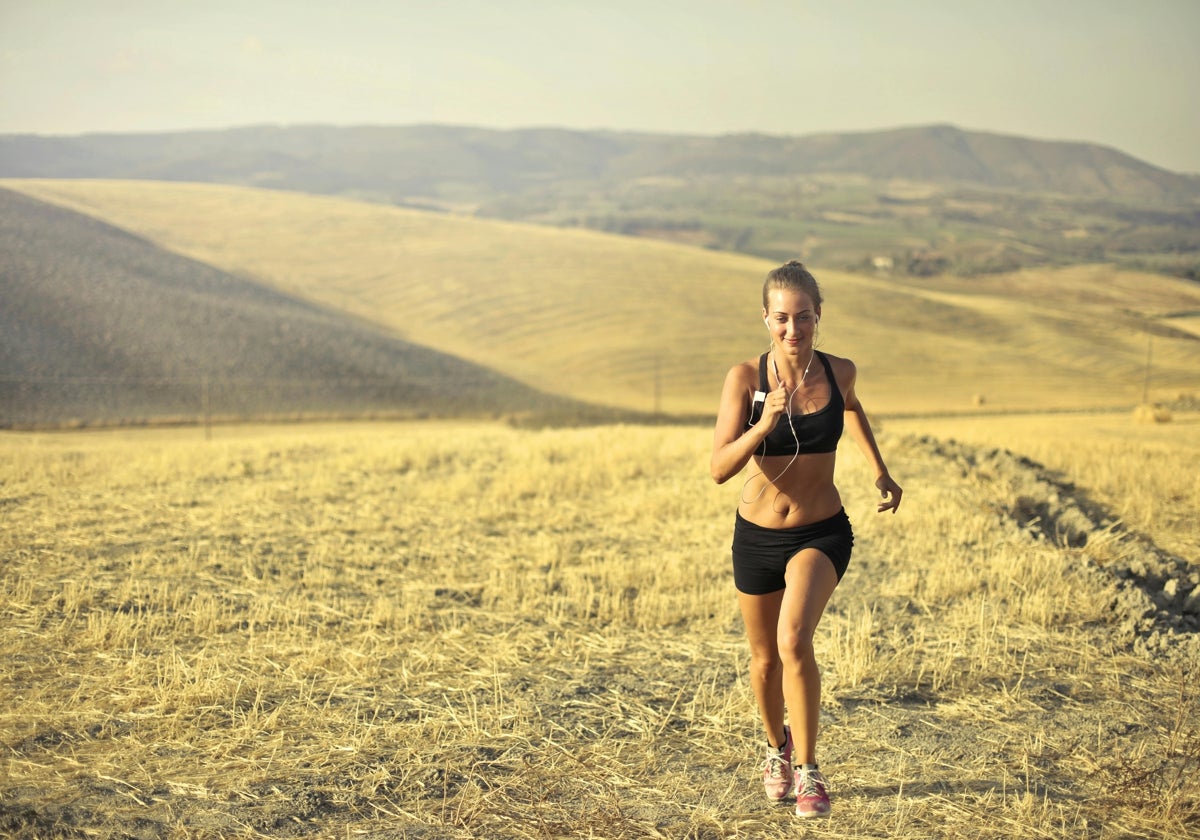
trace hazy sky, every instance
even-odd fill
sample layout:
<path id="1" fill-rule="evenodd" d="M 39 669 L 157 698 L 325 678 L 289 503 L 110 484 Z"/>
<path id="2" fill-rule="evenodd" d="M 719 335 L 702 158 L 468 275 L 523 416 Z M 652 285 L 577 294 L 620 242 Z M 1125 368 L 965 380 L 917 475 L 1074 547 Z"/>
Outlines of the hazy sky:
<path id="1" fill-rule="evenodd" d="M 386 124 L 438 123 L 497 127 L 552 126 L 714 134 L 750 131 L 777 134 L 876 129 L 938 122 L 1007 134 L 1102 143 L 1166 168 L 1200 173 L 1200 0 L 824 0 L 820 2 L 681 0 L 454 0 L 419 2 L 401 0 L 0 0 L 0 133 L 73 134 L 100 131 L 155 131 L 271 123 Z"/>

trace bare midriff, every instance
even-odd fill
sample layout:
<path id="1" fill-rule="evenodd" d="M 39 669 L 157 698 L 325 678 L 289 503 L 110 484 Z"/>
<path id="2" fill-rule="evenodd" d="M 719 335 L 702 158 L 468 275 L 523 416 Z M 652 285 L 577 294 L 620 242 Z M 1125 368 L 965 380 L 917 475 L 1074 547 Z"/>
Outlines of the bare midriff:
<path id="1" fill-rule="evenodd" d="M 739 512 L 744 519 L 760 526 L 775 529 L 792 528 L 825 520 L 837 514 L 842 506 L 840 495 L 833 481 L 836 452 L 799 454 L 792 463 L 792 455 L 754 456 L 750 470 L 750 476 L 742 489 Z"/>

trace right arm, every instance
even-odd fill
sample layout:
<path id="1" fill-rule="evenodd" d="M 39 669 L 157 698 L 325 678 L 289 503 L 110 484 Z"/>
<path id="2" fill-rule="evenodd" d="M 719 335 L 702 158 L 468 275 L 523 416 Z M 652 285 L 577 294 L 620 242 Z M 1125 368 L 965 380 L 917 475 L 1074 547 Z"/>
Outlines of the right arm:
<path id="1" fill-rule="evenodd" d="M 755 425 L 746 430 L 750 401 L 757 381 L 757 372 L 751 364 L 741 364 L 732 368 L 726 376 L 715 429 L 710 471 L 714 482 L 722 484 L 737 474 L 744 468 L 767 435 L 772 431 L 783 411 L 784 388 L 780 388 L 769 396 L 764 405 L 763 415 Z"/>

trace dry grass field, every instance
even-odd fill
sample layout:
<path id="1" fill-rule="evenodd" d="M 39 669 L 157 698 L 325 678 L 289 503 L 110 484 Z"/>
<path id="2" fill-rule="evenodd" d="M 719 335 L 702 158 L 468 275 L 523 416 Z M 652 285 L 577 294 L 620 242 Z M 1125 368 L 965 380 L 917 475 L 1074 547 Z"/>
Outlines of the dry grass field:
<path id="1" fill-rule="evenodd" d="M 672 414 L 711 414 L 718 384 L 731 362 L 761 353 L 764 335 L 758 315 L 762 277 L 773 264 L 739 255 L 585 231 L 498 222 L 282 192 L 209 185 L 108 181 L 3 180 L 3 186 L 98 217 L 177 253 L 393 330 L 403 339 L 492 368 L 537 388 L 593 403 Z M 875 413 L 970 411 L 981 399 L 989 411 L 1130 406 L 1143 399 L 1148 344 L 1153 342 L 1149 399 L 1162 401 L 1200 389 L 1200 339 L 1181 325 L 1200 308 L 1200 285 L 1156 275 L 1087 266 L 965 280 L 890 280 L 817 270 L 825 294 L 824 347 L 855 359 L 864 375 L 864 398 Z"/>
<path id="2" fill-rule="evenodd" d="M 856 451 L 843 452 L 838 479 L 858 536 L 854 561 L 817 634 L 825 678 L 821 759 L 833 785 L 834 817 L 806 826 L 762 798 L 757 764 L 761 747 L 727 558 L 736 487 L 715 487 L 706 475 L 710 430 L 683 426 L 524 431 L 498 425 L 414 424 L 217 428 L 208 442 L 198 430 L 0 435 L 0 833 L 19 838 L 75 837 L 676 838 L 1170 838 L 1200 835 L 1200 720 L 1194 590 L 1196 488 L 1179 477 L 1200 473 L 1200 423 L 1193 414 L 1156 427 L 1079 414 L 988 426 L 984 421 L 885 422 L 880 442 L 907 495 L 898 516 L 875 516 L 873 490 Z M 1173 553 L 1189 552 L 1169 598 L 1150 587 Z"/>
<path id="3" fill-rule="evenodd" d="M 0 836 L 46 837 L 705 838 L 1200 838 L 1200 551 L 1193 513 L 1200 508 L 1200 421 L 1193 397 L 1200 389 L 1200 286 L 1096 266 L 989 277 L 893 280 L 817 271 L 826 293 L 824 347 L 859 363 L 862 395 L 906 500 L 898 516 L 874 515 L 875 492 L 857 451 L 845 451 L 837 476 L 857 537 L 854 560 L 817 633 L 825 683 L 821 761 L 833 784 L 834 818 L 804 826 L 762 796 L 758 773 L 761 744 L 728 559 L 737 486 L 714 487 L 707 473 L 711 430 L 701 425 L 520 429 L 498 422 L 393 422 L 197 428 L 0 435 Z M 632 410 L 712 414 L 726 367 L 763 349 L 757 297 L 767 262 L 680 246 L 258 190 L 184 184 L 4 181 L 4 186 L 97 216 L 171 250 L 555 393 Z M 1135 423 L 1130 409 L 1143 400 L 1173 404 L 1170 423 Z"/>

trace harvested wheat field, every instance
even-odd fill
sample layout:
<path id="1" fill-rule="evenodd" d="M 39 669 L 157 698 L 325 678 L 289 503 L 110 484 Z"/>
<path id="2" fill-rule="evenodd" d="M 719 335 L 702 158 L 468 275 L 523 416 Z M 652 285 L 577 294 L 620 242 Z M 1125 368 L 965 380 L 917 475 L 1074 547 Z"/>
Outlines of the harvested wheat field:
<path id="1" fill-rule="evenodd" d="M 711 430 L 689 426 L 519 430 L 496 424 L 373 424 L 215 429 L 212 441 L 196 430 L 4 435 L 0 438 L 0 647 L 0 831 L 11 837 L 752 838 L 817 837 L 1133 838 L 1200 835 L 1200 705 L 1197 694 L 1197 560 L 1187 520 L 1165 520 L 1163 537 L 1114 503 L 1122 480 L 1085 463 L 1047 465 L 997 447 L 979 427 L 962 435 L 946 420 L 938 430 L 882 427 L 880 443 L 906 495 L 898 516 L 874 514 L 874 490 L 856 451 L 843 452 L 838 480 L 857 533 L 856 556 L 817 633 L 825 686 L 820 760 L 832 783 L 833 818 L 811 826 L 761 796 L 759 731 L 727 556 L 737 486 L 714 487 L 706 471 Z M 1152 435 L 1174 435 L 1174 460 L 1106 463 L 1105 469 L 1200 473 L 1200 421 L 1180 415 L 1169 429 L 1128 427 L 1124 447 L 1157 452 Z M 1080 449 L 1106 434 L 1102 421 L 1079 417 L 1071 435 Z M 1194 482 L 1152 511 L 1196 506 Z"/>

